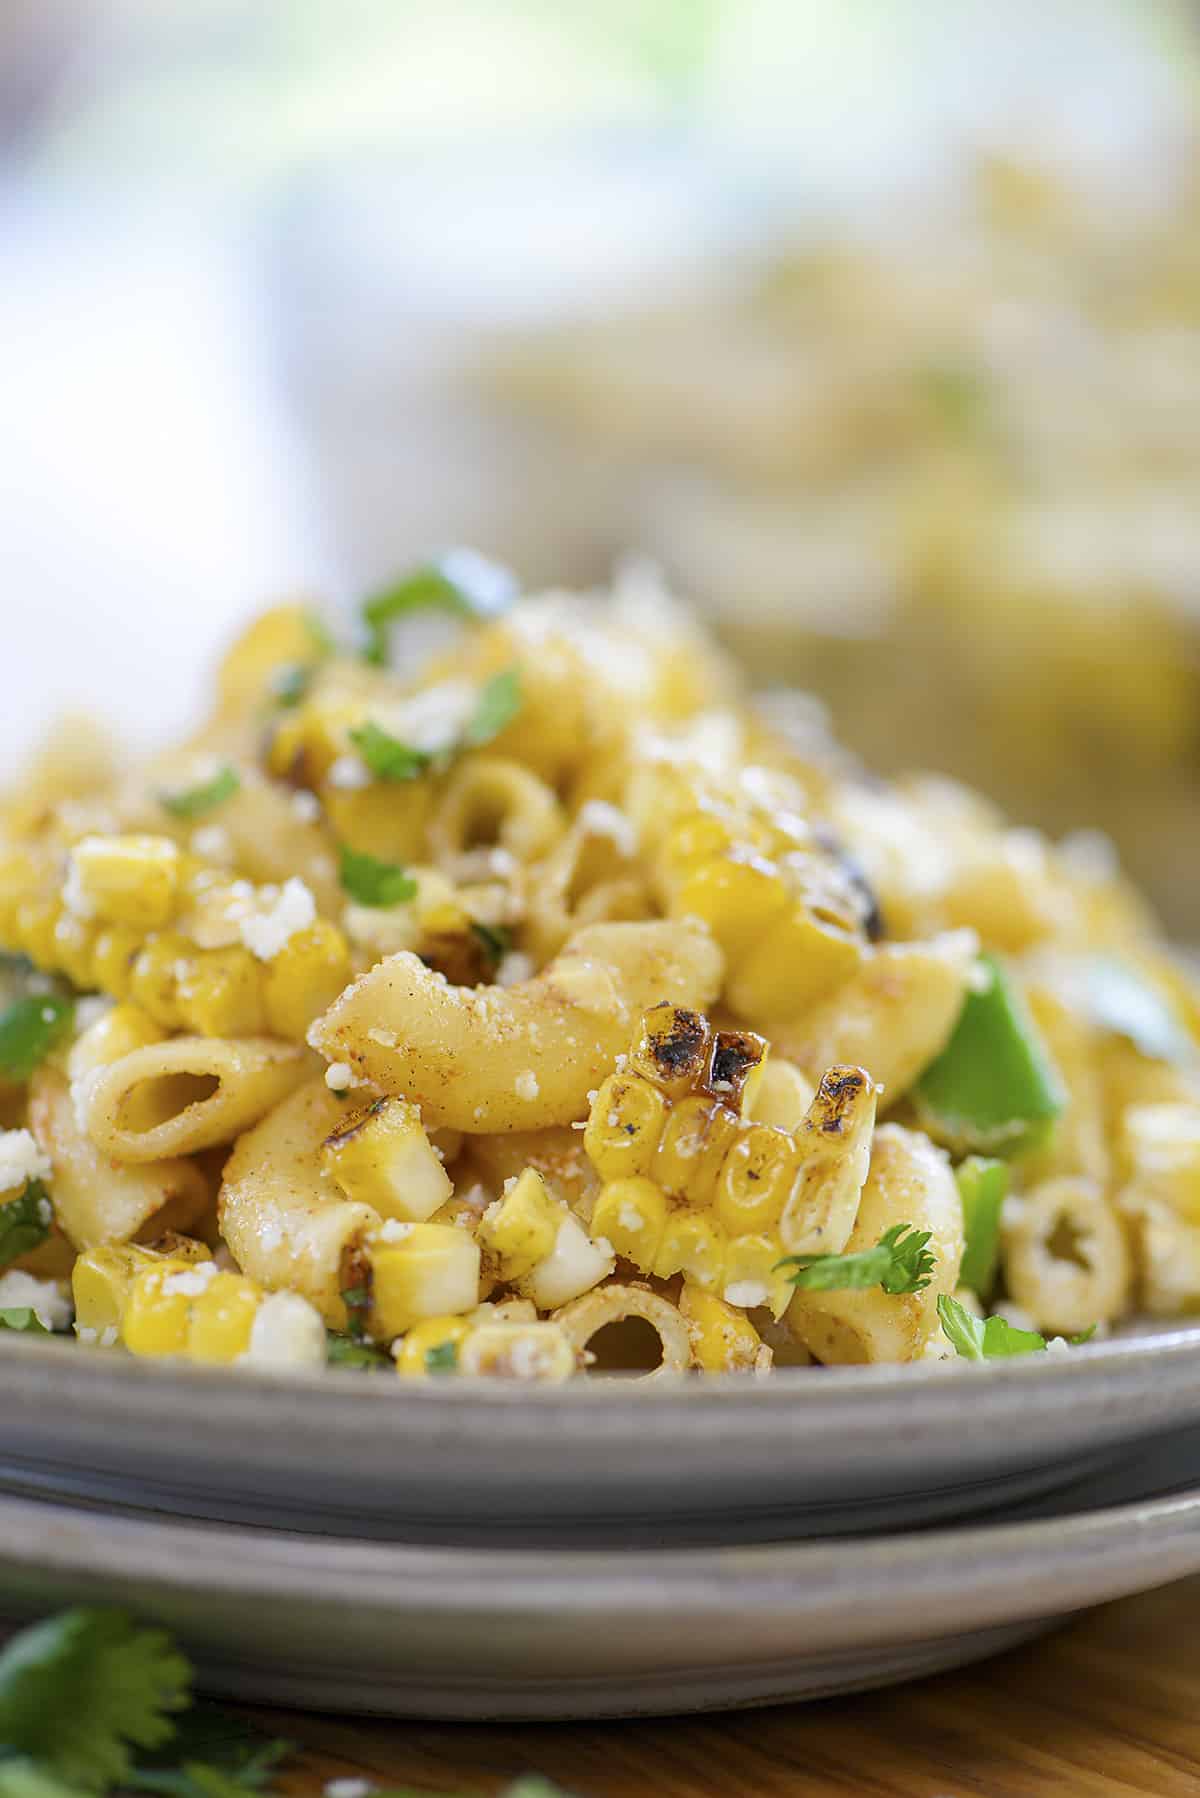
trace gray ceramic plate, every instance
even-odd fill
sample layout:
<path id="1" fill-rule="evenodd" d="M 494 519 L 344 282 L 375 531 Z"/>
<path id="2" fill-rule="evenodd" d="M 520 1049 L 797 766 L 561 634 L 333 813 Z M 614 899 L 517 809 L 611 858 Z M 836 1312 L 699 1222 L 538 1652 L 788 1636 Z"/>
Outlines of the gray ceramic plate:
<path id="1" fill-rule="evenodd" d="M 197 1658 L 210 1691 L 311 1707 L 452 1718 L 560 1718 L 663 1713 L 804 1698 L 892 1681 L 969 1660 L 1018 1641 L 1079 1608 L 1200 1569 L 1200 1436 L 1193 1432 L 1120 1474 L 1093 1481 L 1069 1503 L 1034 1506 L 1023 1520 L 862 1540 L 715 1549 L 613 1552 L 428 1548 L 135 1519 L 43 1503 L 0 1498 L 0 1615 L 11 1622 L 69 1602 L 118 1602 L 173 1627 Z M 1176 1487 L 1181 1476 L 1194 1482 L 1172 1496 L 1149 1496 Z"/>
<path id="2" fill-rule="evenodd" d="M 6 1340 L 0 1360 L 0 1491 L 131 1505 L 182 1516 L 411 1542 L 725 1543 L 888 1528 L 1010 1504 L 1112 1459 L 1137 1441 L 1200 1420 L 1200 1330 L 993 1364 L 791 1372 L 765 1380 L 632 1384 L 614 1381 L 535 1391 L 346 1373 L 291 1381 L 138 1362 L 55 1343 Z"/>

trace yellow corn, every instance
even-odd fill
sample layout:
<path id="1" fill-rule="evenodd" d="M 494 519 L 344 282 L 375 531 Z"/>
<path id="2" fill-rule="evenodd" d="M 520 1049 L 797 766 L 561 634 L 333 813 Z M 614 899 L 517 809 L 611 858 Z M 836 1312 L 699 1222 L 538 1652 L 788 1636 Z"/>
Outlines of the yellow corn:
<path id="1" fill-rule="evenodd" d="M 662 1189 L 651 1180 L 643 1177 L 630 1177 L 607 1181 L 598 1197 L 592 1215 L 590 1227 L 593 1237 L 607 1239 L 617 1255 L 631 1262 L 644 1274 L 652 1271 L 661 1245 L 668 1214 L 667 1201 Z"/>
<path id="2" fill-rule="evenodd" d="M 538 1383 L 558 1383 L 571 1377 L 577 1369 L 576 1354 L 564 1331 L 553 1321 L 538 1322 L 499 1322 L 485 1324 L 470 1331 L 461 1344 L 458 1359 L 459 1371 L 466 1376 L 508 1379 Z"/>
<path id="3" fill-rule="evenodd" d="M 89 836 L 76 843 L 71 851 L 69 882 L 89 914 L 109 923 L 122 924 L 145 931 L 164 928 L 174 915 L 179 897 L 183 859 L 176 844 L 170 838 L 146 835 L 128 835 L 111 837 Z"/>
<path id="4" fill-rule="evenodd" d="M 565 1215 L 563 1207 L 550 1194 L 541 1175 L 528 1167 L 518 1176 L 501 1199 L 485 1212 L 477 1232 L 479 1244 L 495 1259 L 503 1280 L 512 1281 L 525 1277 L 553 1251 Z"/>
<path id="5" fill-rule="evenodd" d="M 784 1273 L 775 1271 L 784 1253 L 777 1235 L 759 1231 L 731 1237 L 726 1246 L 723 1273 L 723 1296 L 727 1302 L 749 1309 L 766 1304 L 777 1319 L 782 1316 L 796 1291 Z"/>
<path id="6" fill-rule="evenodd" d="M 398 1373 L 407 1377 L 426 1377 L 437 1370 L 436 1365 L 431 1369 L 427 1359 L 430 1353 L 453 1345 L 457 1350 L 471 1331 L 472 1325 L 468 1318 L 462 1316 L 445 1315 L 425 1318 L 411 1328 L 404 1337 L 395 1357 Z"/>
<path id="7" fill-rule="evenodd" d="M 774 864 L 762 857 L 736 853 L 701 864 L 681 883 L 671 903 L 674 916 L 697 916 L 707 925 L 732 968 L 744 960 L 788 909 L 788 897 Z"/>
<path id="8" fill-rule="evenodd" d="M 601 1179 L 610 1180 L 647 1175 L 652 1167 L 667 1113 L 666 1096 L 640 1075 L 612 1075 L 605 1080 L 591 1106 L 583 1138 L 585 1151 Z"/>
<path id="9" fill-rule="evenodd" d="M 268 1026 L 265 1000 L 268 983 L 251 951 L 236 945 L 185 956 L 178 970 L 176 1001 L 185 1028 L 205 1036 L 250 1036 L 266 1033 Z M 302 1035 L 302 1030 L 275 1033 Z"/>
<path id="10" fill-rule="evenodd" d="M 308 928 L 294 935 L 265 967 L 263 974 L 263 997 L 270 1033 L 289 1039 L 302 1039 L 313 1019 L 329 1007 L 353 977 L 348 952 L 343 934 L 330 922 L 319 919 Z"/>
<path id="11" fill-rule="evenodd" d="M 422 1223 L 406 1225 L 389 1225 L 369 1243 L 371 1275 L 370 1331 L 379 1341 L 393 1340 L 424 1318 L 472 1311 L 479 1301 L 481 1254 L 479 1246 L 463 1228 Z"/>
<path id="12" fill-rule="evenodd" d="M 121 1340 L 130 1352 L 139 1356 L 182 1355 L 186 1352 L 191 1315 L 191 1295 L 185 1290 L 172 1290 L 172 1282 L 181 1278 L 190 1282 L 197 1277 L 197 1271 L 181 1260 L 169 1259 L 135 1273 L 126 1296 L 120 1324 Z"/>
<path id="13" fill-rule="evenodd" d="M 710 1029 L 707 1019 L 698 1013 L 663 1002 L 643 1015 L 643 1035 L 629 1056 L 629 1070 L 659 1087 L 669 1098 L 679 1098 L 701 1083 L 707 1070 Z"/>
<path id="14" fill-rule="evenodd" d="M 798 1128 L 815 1094 L 814 1086 L 794 1063 L 786 1060 L 770 1058 L 759 1063 L 747 1083 L 742 1115 L 755 1122 L 791 1132 Z"/>
<path id="15" fill-rule="evenodd" d="M 347 1198 L 370 1205 L 381 1217 L 425 1223 L 451 1199 L 452 1184 L 422 1125 L 419 1107 L 400 1098 L 383 1098 L 329 1137 L 322 1148 L 323 1163 Z"/>
<path id="16" fill-rule="evenodd" d="M 738 1128 L 738 1119 L 733 1112 L 716 1102 L 695 1094 L 677 1101 L 666 1120 L 651 1171 L 651 1177 L 669 1196 L 685 1200 L 690 1206 L 699 1207 L 711 1204 L 722 1165 L 733 1144 Z"/>
<path id="17" fill-rule="evenodd" d="M 127 926 L 115 926 L 99 931 L 93 944 L 90 986 L 119 1000 L 126 998 L 131 987 L 133 966 L 142 946 L 143 935 Z"/>
<path id="18" fill-rule="evenodd" d="M 865 941 L 833 919 L 821 917 L 803 905 L 796 905 L 777 920 L 738 966 L 727 976 L 726 993 L 731 1007 L 742 1016 L 771 1021 L 790 1018 L 846 980 L 861 963 Z"/>
<path id="19" fill-rule="evenodd" d="M 178 999 L 180 980 L 189 964 L 190 946 L 185 938 L 173 931 L 149 936 L 133 964 L 129 992 L 129 997 L 166 1030 L 177 1030 L 183 1027 L 183 1018 Z"/>
<path id="20" fill-rule="evenodd" d="M 271 609 L 260 616 L 239 637 L 225 655 L 217 674 L 218 697 L 222 709 L 236 711 L 258 706 L 269 691 L 272 678 L 282 668 L 313 663 L 321 657 L 323 650 L 311 611 L 303 605 L 290 604 Z"/>
<path id="21" fill-rule="evenodd" d="M 666 1278 L 682 1273 L 685 1278 L 705 1290 L 718 1291 L 722 1288 L 726 1246 L 725 1233 L 718 1222 L 706 1213 L 691 1211 L 682 1207 L 670 1212 L 667 1217 L 652 1270 L 657 1277 Z"/>
<path id="22" fill-rule="evenodd" d="M 693 1364 L 704 1372 L 723 1373 L 754 1370 L 759 1364 L 763 1345 L 758 1332 L 746 1317 L 714 1294 L 686 1284 L 680 1299 L 680 1309 L 687 1326 Z"/>
<path id="23" fill-rule="evenodd" d="M 749 1124 L 738 1133 L 721 1167 L 716 1186 L 715 1208 L 718 1219 L 731 1235 L 775 1229 L 799 1172 L 801 1155 L 790 1135 L 763 1124 Z"/>
<path id="24" fill-rule="evenodd" d="M 249 1349 L 254 1321 L 263 1299 L 263 1293 L 255 1283 L 240 1275 L 226 1271 L 217 1274 L 191 1304 L 185 1351 L 190 1360 L 201 1363 L 229 1365 L 238 1360 Z"/>
<path id="25" fill-rule="evenodd" d="M 72 1272 L 72 1282 L 77 1334 L 88 1340 L 117 1341 L 128 1293 L 135 1276 L 144 1269 L 162 1265 L 162 1257 L 143 1247 L 128 1244 L 99 1247 L 85 1251 L 77 1257 Z M 178 1266 L 187 1263 L 180 1257 Z"/>

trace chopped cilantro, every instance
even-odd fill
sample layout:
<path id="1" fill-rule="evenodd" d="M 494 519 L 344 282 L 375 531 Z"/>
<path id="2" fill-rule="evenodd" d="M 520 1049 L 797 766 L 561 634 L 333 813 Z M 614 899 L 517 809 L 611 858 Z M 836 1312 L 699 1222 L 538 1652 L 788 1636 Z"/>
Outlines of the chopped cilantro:
<path id="1" fill-rule="evenodd" d="M 30 1252 L 49 1239 L 52 1211 L 47 1193 L 41 1181 L 35 1178 L 27 1181 L 19 1197 L 0 1204 L 0 1269 Z"/>
<path id="2" fill-rule="evenodd" d="M 794 1270 L 789 1275 L 792 1284 L 802 1290 L 829 1290 L 862 1289 L 880 1286 L 885 1293 L 894 1296 L 922 1291 L 928 1286 L 936 1263 L 927 1246 L 931 1233 L 918 1231 L 905 1222 L 889 1228 L 872 1248 L 848 1254 L 804 1255 L 789 1256 L 776 1265 Z"/>
<path id="3" fill-rule="evenodd" d="M 279 706 L 288 710 L 298 706 L 306 696 L 312 683 L 314 669 L 311 664 L 291 663 L 282 665 L 273 675 L 270 684 L 272 695 Z"/>
<path id="4" fill-rule="evenodd" d="M 19 999 L 0 1012 L 0 1074 L 16 1081 L 25 1081 L 46 1056 L 70 1031 L 74 1016 L 74 1000 L 53 994 L 32 994 Z"/>
<path id="5" fill-rule="evenodd" d="M 517 584 L 509 572 L 470 549 L 456 549 L 421 567 L 369 598 L 361 610 L 366 631 L 365 660 L 381 667 L 387 660 L 389 626 L 401 618 L 418 610 L 439 609 L 470 619 L 484 619 L 497 616 L 508 610 L 518 594 Z"/>
<path id="6" fill-rule="evenodd" d="M 235 795 L 241 786 L 237 770 L 227 763 L 210 780 L 176 792 L 160 792 L 159 799 L 162 807 L 175 817 L 190 820 L 203 816 Z"/>
<path id="7" fill-rule="evenodd" d="M 497 967 L 512 948 L 512 932 L 504 926 L 490 926 L 478 920 L 471 920 L 471 930 L 484 948 L 493 967 Z"/>
<path id="8" fill-rule="evenodd" d="M 1085 1330 L 1068 1336 L 1066 1340 L 1073 1346 L 1081 1346 L 1091 1341 L 1096 1335 L 1098 1326 L 1094 1323 Z"/>
<path id="9" fill-rule="evenodd" d="M 401 866 L 377 859 L 368 853 L 355 851 L 343 845 L 340 850 L 340 881 L 343 888 L 357 903 L 369 907 L 387 908 L 410 900 L 418 893 L 418 884 Z"/>
<path id="10" fill-rule="evenodd" d="M 937 1309 L 944 1333 L 959 1356 L 973 1360 L 1008 1357 L 1046 1350 L 1046 1341 L 1039 1333 L 1018 1329 L 999 1314 L 986 1318 L 977 1318 L 958 1301 L 946 1295 L 939 1295 Z"/>
<path id="11" fill-rule="evenodd" d="M 394 1366 L 391 1357 L 382 1349 L 360 1337 L 329 1331 L 327 1335 L 327 1364 L 333 1366 L 366 1370 L 389 1369 Z"/>
<path id="12" fill-rule="evenodd" d="M 376 779 L 395 782 L 406 782 L 417 778 L 429 768 L 433 759 L 428 753 L 407 745 L 373 722 L 368 721 L 364 726 L 350 730 L 349 736 L 370 772 Z"/>
<path id="13" fill-rule="evenodd" d="M 0 1329 L 33 1334 L 51 1334 L 33 1309 L 29 1307 L 0 1308 Z"/>
<path id="14" fill-rule="evenodd" d="M 480 692 L 475 711 L 465 727 L 463 734 L 464 746 L 480 747 L 490 742 L 509 724 L 519 711 L 521 704 L 520 671 L 515 665 L 498 673 L 487 681 Z"/>
<path id="15" fill-rule="evenodd" d="M 427 1349 L 424 1356 L 425 1369 L 430 1374 L 454 1373 L 458 1370 L 459 1346 L 455 1340 L 448 1340 L 436 1344 Z"/>
<path id="16" fill-rule="evenodd" d="M 94 1794 L 75 1784 L 66 1782 L 44 1767 L 25 1757 L 5 1757 L 0 1748 L 0 1798 L 94 1798 Z"/>

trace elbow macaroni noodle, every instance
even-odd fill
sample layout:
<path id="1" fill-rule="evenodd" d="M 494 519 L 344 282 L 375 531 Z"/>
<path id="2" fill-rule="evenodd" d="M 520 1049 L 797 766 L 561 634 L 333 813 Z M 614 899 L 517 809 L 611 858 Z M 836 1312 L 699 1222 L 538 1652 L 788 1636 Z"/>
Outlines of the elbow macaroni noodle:
<path id="1" fill-rule="evenodd" d="M 267 1368 L 320 1366 L 327 1329 L 393 1355 L 399 1374 L 551 1383 L 615 1370 L 658 1379 L 854 1362 L 928 1362 L 948 1354 L 936 1301 L 957 1291 L 971 1310 L 1008 1298 L 1042 1330 L 1076 1332 L 1132 1314 L 1200 1310 L 1200 999 L 1118 876 L 1081 865 L 945 781 L 871 785 L 810 732 L 801 750 L 773 731 L 694 623 L 640 577 L 608 596 L 529 598 L 490 624 L 467 623 L 415 678 L 331 648 L 297 606 L 266 613 L 224 660 L 214 715 L 193 742 L 131 770 L 65 746 L 0 801 L 0 1209 L 45 1190 L 44 1239 L 12 1265 L 71 1284 L 79 1339 L 113 1350 Z M 914 1092 L 987 984 L 980 952 L 998 956 L 1067 1098 L 1057 1122 L 1010 1139 L 996 1290 L 973 1296 L 958 1286 L 966 1226 L 952 1161 L 965 1147 Z M 793 1281 L 786 1257 L 860 1256 L 896 1227 L 927 1233 L 933 1273 L 917 1291 Z M 31 1032 L 29 1056 L 5 1048 L 13 1030 Z"/>

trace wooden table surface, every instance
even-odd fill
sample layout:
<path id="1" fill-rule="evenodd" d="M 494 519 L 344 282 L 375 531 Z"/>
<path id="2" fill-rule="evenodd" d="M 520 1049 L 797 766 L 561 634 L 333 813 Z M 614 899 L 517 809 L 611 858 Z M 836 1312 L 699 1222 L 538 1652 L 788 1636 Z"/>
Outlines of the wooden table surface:
<path id="1" fill-rule="evenodd" d="M 491 1796 L 520 1772 L 539 1771 L 583 1798 L 937 1798 L 1200 1798 L 1200 1577 L 1089 1612 L 1049 1637 L 963 1671 L 852 1698 L 698 1719 L 509 1727 L 376 1722 L 252 1710 L 245 1714 L 304 1745 L 283 1784 L 291 1794 L 315 1794 L 327 1780 L 364 1775 L 375 1783 Z"/>

